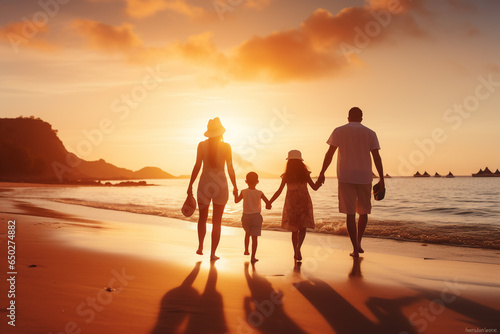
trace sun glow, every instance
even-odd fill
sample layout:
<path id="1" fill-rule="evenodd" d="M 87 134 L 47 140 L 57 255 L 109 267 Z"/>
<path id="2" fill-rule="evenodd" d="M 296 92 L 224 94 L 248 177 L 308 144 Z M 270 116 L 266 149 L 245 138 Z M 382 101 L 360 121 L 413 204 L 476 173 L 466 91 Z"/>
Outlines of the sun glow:
<path id="1" fill-rule="evenodd" d="M 224 141 L 232 145 L 236 145 L 237 146 L 247 141 L 256 131 L 261 117 L 256 111 L 255 106 L 250 106 L 241 102 L 233 97 L 226 99 L 222 98 L 212 99 L 212 102 L 204 105 L 205 111 L 202 116 L 206 118 L 197 120 L 196 127 L 200 128 L 199 124 L 204 124 L 200 126 L 204 134 L 206 130 L 208 121 L 216 117 L 220 119 L 222 125 L 226 130 L 223 136 Z"/>
<path id="2" fill-rule="evenodd" d="M 227 117 L 221 117 L 221 121 L 223 125 L 226 129 L 226 133 L 224 135 L 224 141 L 229 143 L 233 145 L 236 145 L 240 143 L 245 141 L 252 133 L 252 128 L 243 118 L 234 116 L 229 116 Z"/>

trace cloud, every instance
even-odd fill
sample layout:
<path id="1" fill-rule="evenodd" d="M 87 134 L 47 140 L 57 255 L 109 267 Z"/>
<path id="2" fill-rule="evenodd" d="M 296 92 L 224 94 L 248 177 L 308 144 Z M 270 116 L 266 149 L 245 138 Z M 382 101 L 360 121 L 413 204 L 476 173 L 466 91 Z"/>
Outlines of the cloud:
<path id="1" fill-rule="evenodd" d="M 120 1 L 125 3 L 125 11 L 128 16 L 134 18 L 144 18 L 152 16 L 159 12 L 167 10 L 179 14 L 192 18 L 197 18 L 202 16 L 205 14 L 205 10 L 201 7 L 191 5 L 185 0 L 88 0 L 92 2 L 105 2 Z"/>
<path id="2" fill-rule="evenodd" d="M 171 0 L 173 1 L 169 1 L 165 2 L 165 9 L 181 14 L 191 18 L 197 18 L 203 16 L 205 13 L 204 9 L 200 7 L 189 5 L 186 0 Z M 138 1 L 140 0 L 136 0 L 134 1 Z"/>
<path id="3" fill-rule="evenodd" d="M 161 0 L 126 0 L 126 7 L 125 11 L 130 17 L 141 18 L 148 17 L 153 15 L 160 11 L 164 10 L 166 7 L 165 1 Z"/>
<path id="4" fill-rule="evenodd" d="M 479 10 L 478 9 L 475 2 L 466 1 L 454 0 L 447 0 L 446 3 L 450 6 L 452 10 L 457 11 L 461 11 L 468 14 L 475 13 Z"/>
<path id="5" fill-rule="evenodd" d="M 218 52 L 213 42 L 212 43 L 213 35 L 211 32 L 206 32 L 198 35 L 190 36 L 186 43 L 178 42 L 174 43 L 170 48 L 172 52 L 178 55 L 182 58 L 195 63 L 208 64 L 216 65 L 217 64 L 221 64 L 226 61 L 226 57 L 220 52 Z"/>
<path id="6" fill-rule="evenodd" d="M 166 60 L 175 57 L 180 58 L 203 69 L 205 76 L 218 82 L 239 81 L 257 81 L 280 82 L 304 80 L 313 80 L 338 74 L 342 69 L 360 62 L 358 57 L 365 49 L 383 41 L 387 36 L 394 32 L 410 35 L 423 35 L 422 31 L 415 22 L 410 12 L 420 7 L 417 0 L 367 0 L 364 6 L 344 8 L 335 15 L 325 9 L 317 9 L 296 28 L 283 31 L 277 31 L 265 36 L 254 36 L 243 42 L 228 53 L 223 53 L 214 46 L 212 34 L 208 32 L 190 37 L 186 42 L 176 42 L 162 48 L 147 48 L 134 33 L 131 26 L 127 24 L 117 27 L 90 21 L 79 21 L 78 26 L 93 46 L 108 51 L 123 51 L 129 59 L 136 61 Z M 183 4 L 184 0 L 174 3 Z"/>
<path id="7" fill-rule="evenodd" d="M 254 37 L 240 45 L 230 60 L 230 63 L 227 68 L 229 76 L 237 80 L 253 80 L 262 79 L 268 81 L 288 81 L 296 79 L 310 79 L 330 74 L 333 70 L 339 66 L 339 61 L 336 55 L 324 49 L 317 50 L 313 47 L 310 39 L 300 31 L 294 30 L 283 32 L 277 32 L 265 37 Z"/>
<path id="8" fill-rule="evenodd" d="M 259 9 L 259 10 L 264 9 L 264 8 L 269 6 L 271 2 L 271 0 L 246 0 L 245 5 L 246 6 L 250 8 Z"/>
<path id="9" fill-rule="evenodd" d="M 356 44 L 356 38 L 361 35 L 365 35 L 373 42 L 379 42 L 388 34 L 396 30 L 401 30 L 403 24 L 404 26 L 402 32 L 409 32 L 411 25 L 402 23 L 404 21 L 413 21 L 412 17 L 408 14 L 411 2 L 407 0 L 401 2 L 393 0 L 371 0 L 368 4 L 363 7 L 351 7 L 345 8 L 335 15 L 324 9 L 318 9 L 303 22 L 301 26 L 302 32 L 306 35 L 314 42 L 317 47 L 340 46 L 341 43 Z M 400 5 L 388 8 L 389 4 L 395 2 Z"/>
<path id="10" fill-rule="evenodd" d="M 141 40 L 133 31 L 132 25 L 125 23 L 120 26 L 113 26 L 90 20 L 75 20 L 72 25 L 77 29 L 92 48 L 109 52 L 128 52 L 132 49 L 143 49 L 143 44 Z"/>
<path id="11" fill-rule="evenodd" d="M 424 36 L 423 32 L 413 18 L 413 11 L 422 9 L 419 0 L 366 0 L 364 5 L 359 7 L 347 7 L 335 14 L 325 9 L 317 9 L 295 28 L 282 31 L 276 31 L 266 36 L 253 36 L 227 52 L 219 51 L 213 41 L 213 33 L 207 32 L 189 37 L 186 41 L 177 41 L 161 47 L 148 47 L 134 31 L 134 27 L 129 23 L 115 26 L 91 20 L 75 20 L 72 25 L 84 38 L 90 47 L 104 52 L 122 54 L 129 61 L 140 63 L 162 62 L 175 59 L 196 66 L 201 70 L 204 77 L 220 84 L 232 81 L 256 81 L 281 82 L 319 79 L 336 75 L 345 68 L 361 63 L 359 57 L 364 50 L 380 43 L 393 33 L 416 36 Z M 187 5 L 185 0 L 121 0 L 132 6 L 143 7 L 130 12 L 139 13 L 142 9 L 141 15 L 152 15 L 155 11 L 164 10 L 184 11 L 185 15 L 191 15 L 192 7 Z M 6 30 L 21 29 L 14 26 L 0 31 L 0 38 L 6 39 Z M 268 3 L 265 1 L 255 1 L 254 3 Z"/>
<path id="12" fill-rule="evenodd" d="M 310 80 L 332 75 L 349 65 L 353 56 L 357 56 L 366 48 L 377 44 L 393 31 L 415 35 L 423 34 L 409 13 L 411 9 L 418 7 L 418 1 L 376 0 L 370 0 L 362 7 L 351 7 L 345 8 L 335 15 L 324 9 L 318 9 L 305 20 L 298 28 L 285 31 L 275 32 L 265 37 L 255 36 L 241 44 L 228 59 L 225 69 L 226 75 L 235 80 L 256 80 L 275 81 Z"/>
<path id="13" fill-rule="evenodd" d="M 46 38 L 49 31 L 48 25 L 35 22 L 25 19 L 25 20 L 8 24 L 0 28 L 0 41 L 8 42 L 16 53 L 19 52 L 21 47 L 27 47 L 45 51 L 53 51 L 59 48 L 56 45 L 50 42 Z"/>
<path id="14" fill-rule="evenodd" d="M 216 48 L 212 41 L 212 33 L 207 32 L 197 35 L 190 36 L 186 42 L 175 42 L 163 47 L 147 47 L 135 32 L 132 25 L 128 23 L 124 23 L 119 26 L 115 26 L 92 20 L 75 20 L 73 23 L 74 28 L 83 36 L 90 48 L 109 53 L 116 53 L 125 55 L 128 60 L 137 63 L 144 63 L 159 62 L 174 58 L 178 58 L 188 62 L 200 65 L 214 65 L 224 60 L 224 55 L 216 50 Z"/>

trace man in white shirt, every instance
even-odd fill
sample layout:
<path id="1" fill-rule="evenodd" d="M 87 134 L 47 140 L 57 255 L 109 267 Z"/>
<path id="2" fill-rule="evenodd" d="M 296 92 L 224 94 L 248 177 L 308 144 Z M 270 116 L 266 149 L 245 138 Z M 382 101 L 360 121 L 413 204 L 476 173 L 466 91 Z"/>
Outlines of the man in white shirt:
<path id="1" fill-rule="evenodd" d="M 349 254 L 354 257 L 359 257 L 359 253 L 364 253 L 361 244 L 362 237 L 368 221 L 368 216 L 371 212 L 371 187 L 373 179 L 372 168 L 372 156 L 380 179 L 380 190 L 385 189 L 382 160 L 379 154 L 380 146 L 375 132 L 361 124 L 362 118 L 362 111 L 358 107 L 354 107 L 349 110 L 348 119 L 349 123 L 335 129 L 327 142 L 330 146 L 325 156 L 322 169 L 318 179 L 319 183 L 324 183 L 325 179 L 324 173 L 330 165 L 337 147 L 339 151 L 337 162 L 337 168 L 339 207 L 339 212 L 346 214 L 346 224 L 353 247 L 353 252 Z M 356 212 L 359 216 L 356 228 Z"/>

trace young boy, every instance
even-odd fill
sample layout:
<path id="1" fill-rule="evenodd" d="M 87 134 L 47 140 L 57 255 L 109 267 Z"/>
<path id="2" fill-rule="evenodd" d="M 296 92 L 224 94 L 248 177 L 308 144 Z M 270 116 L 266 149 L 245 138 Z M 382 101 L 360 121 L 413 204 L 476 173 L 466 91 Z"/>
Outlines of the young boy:
<path id="1" fill-rule="evenodd" d="M 246 179 L 245 181 L 248 185 L 247 189 L 242 190 L 240 194 L 234 193 L 235 199 L 235 203 L 239 203 L 243 198 L 243 207 L 242 224 L 245 231 L 245 250 L 244 255 L 249 255 L 249 244 L 250 236 L 252 239 L 252 249 L 251 262 L 254 263 L 259 260 L 255 258 L 257 247 L 257 237 L 261 235 L 261 231 L 263 219 L 261 213 L 261 198 L 266 204 L 266 208 L 271 210 L 271 204 L 263 193 L 255 188 L 259 182 L 257 173 L 251 172 L 246 175 Z"/>

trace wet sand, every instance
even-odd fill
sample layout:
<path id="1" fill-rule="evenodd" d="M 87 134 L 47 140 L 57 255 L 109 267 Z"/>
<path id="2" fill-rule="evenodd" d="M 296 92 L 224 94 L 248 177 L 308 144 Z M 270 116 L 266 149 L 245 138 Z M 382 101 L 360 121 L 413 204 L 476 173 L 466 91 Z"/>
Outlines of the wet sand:
<path id="1" fill-rule="evenodd" d="M 259 239 L 258 262 L 253 266 L 248 263 L 249 257 L 243 255 L 243 230 L 224 226 L 218 253 L 221 259 L 212 264 L 209 260 L 210 233 L 205 240 L 205 256 L 195 255 L 197 243 L 196 224 L 174 219 L 91 208 L 31 199 L 9 199 L 6 191 L 0 195 L 1 268 L 1 333 L 300 333 L 464 333 L 487 329 L 500 331 L 500 286 L 498 282 L 500 263 L 497 251 L 431 245 L 423 247 L 419 244 L 367 238 L 364 242 L 365 254 L 359 259 L 350 258 L 349 238 L 308 233 L 303 248 L 304 259 L 300 266 L 294 262 L 289 233 L 264 231 Z M 8 298 L 6 291 L 8 222 L 15 220 L 16 271 L 15 298 Z M 8 303 L 15 299 L 15 327 L 8 325 Z"/>

